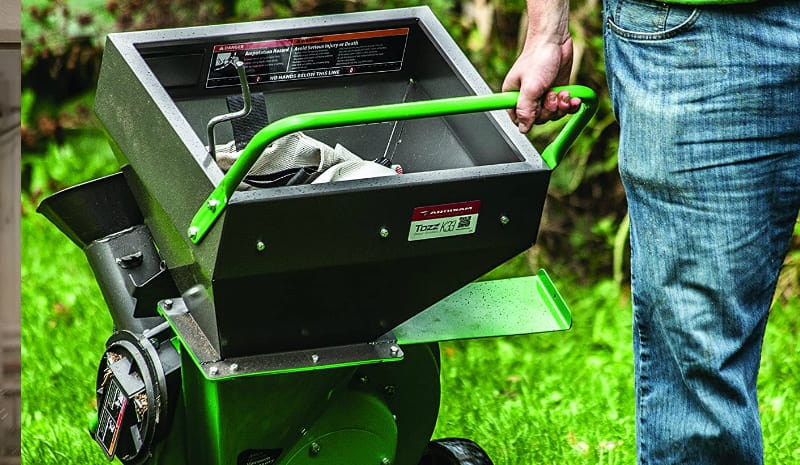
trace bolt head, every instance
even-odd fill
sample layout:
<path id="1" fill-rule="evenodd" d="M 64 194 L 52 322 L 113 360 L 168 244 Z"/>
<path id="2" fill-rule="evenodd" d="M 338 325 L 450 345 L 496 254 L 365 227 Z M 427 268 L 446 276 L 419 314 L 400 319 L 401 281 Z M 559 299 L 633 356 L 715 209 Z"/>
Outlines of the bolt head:
<path id="1" fill-rule="evenodd" d="M 238 371 L 239 367 L 240 366 L 236 363 L 231 363 L 229 367 L 231 371 Z"/>
<path id="2" fill-rule="evenodd" d="M 196 238 L 199 233 L 199 228 L 196 226 L 191 226 L 188 230 L 188 234 L 189 238 L 193 239 Z"/>
<path id="3" fill-rule="evenodd" d="M 321 449 L 320 445 L 316 442 L 312 442 L 309 447 L 309 451 L 311 455 L 317 455 L 319 454 Z"/>
<path id="4" fill-rule="evenodd" d="M 191 287 L 184 292 L 183 297 L 186 299 L 196 299 L 204 297 L 205 290 L 202 285 L 198 284 Z"/>
<path id="5" fill-rule="evenodd" d="M 265 250 L 266 246 L 264 242 L 260 240 L 256 242 L 256 250 L 260 252 Z"/>
<path id="6" fill-rule="evenodd" d="M 209 372 L 212 376 L 216 376 L 218 373 L 218 367 L 214 366 L 212 366 L 209 368 Z"/>
<path id="7" fill-rule="evenodd" d="M 379 234 L 381 238 L 388 238 L 390 234 L 389 230 L 385 227 L 381 227 L 379 231 Z"/>
<path id="8" fill-rule="evenodd" d="M 207 203 L 208 209 L 213 212 L 217 210 L 216 209 L 219 205 L 219 201 L 215 199 L 209 199 Z"/>
<path id="9" fill-rule="evenodd" d="M 319 359 L 319 356 L 316 354 L 312 354 L 311 356 L 311 360 L 314 364 L 318 363 Z"/>
<path id="10" fill-rule="evenodd" d="M 391 462 L 389 458 L 387 457 L 385 457 L 381 459 L 380 465 L 390 465 Z"/>
<path id="11" fill-rule="evenodd" d="M 164 309 L 168 310 L 172 308 L 173 304 L 173 301 L 170 299 L 166 299 L 165 301 L 164 299 L 163 305 Z"/>
<path id="12" fill-rule="evenodd" d="M 504 215 L 503 214 L 500 218 L 500 221 L 502 225 L 506 225 L 510 222 L 510 218 L 508 216 Z"/>

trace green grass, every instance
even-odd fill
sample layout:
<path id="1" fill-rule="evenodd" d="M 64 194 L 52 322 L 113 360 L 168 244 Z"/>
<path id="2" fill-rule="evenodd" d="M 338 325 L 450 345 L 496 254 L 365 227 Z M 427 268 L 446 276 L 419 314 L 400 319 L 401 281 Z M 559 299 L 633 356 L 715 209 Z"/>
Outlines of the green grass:
<path id="1" fill-rule="evenodd" d="M 629 301 L 627 295 L 609 281 L 580 288 L 554 276 L 574 312 L 573 330 L 566 332 L 442 344 L 442 404 L 436 437 L 458 436 L 471 438 L 485 447 L 497 465 L 566 464 L 629 464 L 635 462 Z M 97 362 L 113 325 L 83 253 L 36 212 L 28 199 L 24 199 L 22 225 L 22 399 L 22 463 L 32 465 L 99 464 L 108 463 L 85 431 L 94 406 L 93 388 Z M 796 296 L 788 304 L 775 306 L 768 330 L 760 383 L 760 390 L 767 462 L 772 465 L 794 463 L 800 454 L 800 388 L 800 347 L 797 340 L 800 302 Z"/>
<path id="2" fill-rule="evenodd" d="M 633 401 L 631 351 L 627 336 L 630 326 L 627 300 L 612 283 L 606 282 L 587 289 L 562 286 L 561 292 L 571 304 L 574 316 L 573 329 L 568 332 L 447 343 L 442 345 L 442 363 L 443 403 L 436 436 L 468 436 L 483 445 L 497 464 L 620 464 L 634 462 Z"/>

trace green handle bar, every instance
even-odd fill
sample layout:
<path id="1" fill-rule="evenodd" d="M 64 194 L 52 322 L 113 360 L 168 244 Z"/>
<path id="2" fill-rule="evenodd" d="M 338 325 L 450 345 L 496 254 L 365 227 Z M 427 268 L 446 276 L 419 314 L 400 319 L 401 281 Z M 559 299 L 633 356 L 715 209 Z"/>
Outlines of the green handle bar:
<path id="1" fill-rule="evenodd" d="M 519 91 L 440 99 L 297 114 L 280 119 L 264 127 L 250 141 L 232 166 L 195 215 L 187 232 L 191 241 L 196 244 L 203 239 L 227 205 L 228 201 L 266 147 L 278 138 L 297 131 L 391 121 L 514 108 L 517 103 Z M 554 169 L 597 110 L 597 97 L 593 90 L 583 86 L 573 85 L 553 88 L 557 92 L 567 89 L 572 97 L 579 97 L 582 102 L 581 107 L 541 155 L 550 169 Z"/>

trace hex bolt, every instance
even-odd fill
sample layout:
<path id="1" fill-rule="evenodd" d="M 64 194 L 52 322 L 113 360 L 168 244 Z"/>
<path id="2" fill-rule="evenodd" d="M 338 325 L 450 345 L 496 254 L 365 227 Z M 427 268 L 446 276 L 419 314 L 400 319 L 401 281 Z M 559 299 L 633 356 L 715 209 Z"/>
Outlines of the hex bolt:
<path id="1" fill-rule="evenodd" d="M 199 233 L 199 228 L 196 226 L 191 226 L 188 230 L 188 234 L 189 238 L 194 239 L 196 238 Z"/>
<path id="2" fill-rule="evenodd" d="M 316 354 L 312 354 L 311 356 L 311 360 L 314 364 L 318 363 L 319 359 L 319 356 Z"/>
<path id="3" fill-rule="evenodd" d="M 379 233 L 380 237 L 383 238 L 388 238 L 390 234 L 389 229 L 384 226 L 380 228 Z"/>
<path id="4" fill-rule="evenodd" d="M 396 392 L 396 387 L 393 385 L 388 385 L 384 386 L 383 391 L 386 396 L 393 396 Z"/>
<path id="5" fill-rule="evenodd" d="M 400 350 L 400 348 L 396 345 L 391 345 L 389 349 L 390 353 L 391 356 L 395 357 L 399 356 Z"/>
<path id="6" fill-rule="evenodd" d="M 309 453 L 313 456 L 315 456 L 319 454 L 321 449 L 320 445 L 316 442 L 312 442 L 309 447 Z"/>
<path id="7" fill-rule="evenodd" d="M 391 464 L 391 460 L 387 457 L 383 457 L 380 462 L 380 465 L 389 465 Z"/>
<path id="8" fill-rule="evenodd" d="M 506 225 L 510 222 L 510 218 L 507 216 L 506 215 L 502 215 L 500 218 L 500 222 L 502 225 Z"/>
<path id="9" fill-rule="evenodd" d="M 231 363 L 229 367 L 231 371 L 235 372 L 238 371 L 239 367 L 240 366 L 236 363 Z"/>
<path id="10" fill-rule="evenodd" d="M 205 298 L 204 293 L 205 291 L 202 285 L 198 284 L 193 286 L 186 290 L 183 294 L 184 299 L 194 299 Z"/>
<path id="11" fill-rule="evenodd" d="M 213 376 L 216 376 L 218 373 L 218 367 L 214 366 L 211 366 L 209 369 L 209 374 Z"/>
<path id="12" fill-rule="evenodd" d="M 173 305 L 173 301 L 170 299 L 166 299 L 163 303 L 163 308 L 167 310 L 169 310 L 171 309 Z"/>
<path id="13" fill-rule="evenodd" d="M 261 252 L 265 250 L 266 246 L 264 242 L 260 240 L 259 239 L 256 243 L 256 250 L 259 252 Z"/>
<path id="14" fill-rule="evenodd" d="M 211 199 L 207 201 L 207 206 L 210 211 L 215 212 L 217 208 L 219 205 L 219 201 L 215 199 Z"/>

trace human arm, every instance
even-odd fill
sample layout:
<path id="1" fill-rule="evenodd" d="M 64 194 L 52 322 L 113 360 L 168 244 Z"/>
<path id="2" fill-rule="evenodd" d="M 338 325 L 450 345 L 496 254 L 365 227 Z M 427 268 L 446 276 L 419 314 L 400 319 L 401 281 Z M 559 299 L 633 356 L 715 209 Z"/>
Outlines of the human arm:
<path id="1" fill-rule="evenodd" d="M 568 27 L 569 13 L 569 0 L 527 0 L 528 20 L 528 28 L 522 52 L 506 76 L 502 87 L 502 91 L 519 90 L 520 94 L 516 109 L 509 110 L 509 114 L 521 132 L 525 133 L 529 131 L 534 123 L 540 123 L 561 118 L 566 114 L 576 112 L 581 104 L 578 98 L 570 98 L 568 92 L 564 91 L 557 94 L 548 90 L 554 86 L 568 84 L 572 64 L 573 46 Z"/>

